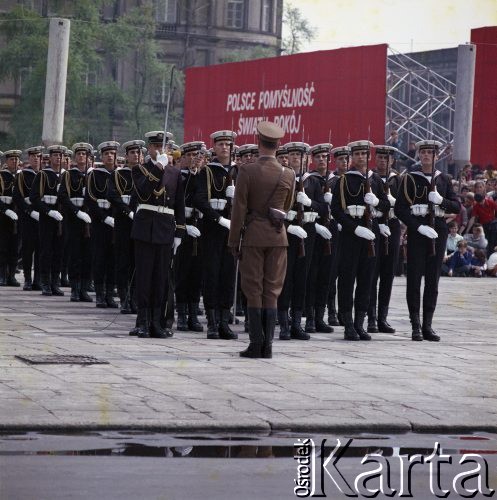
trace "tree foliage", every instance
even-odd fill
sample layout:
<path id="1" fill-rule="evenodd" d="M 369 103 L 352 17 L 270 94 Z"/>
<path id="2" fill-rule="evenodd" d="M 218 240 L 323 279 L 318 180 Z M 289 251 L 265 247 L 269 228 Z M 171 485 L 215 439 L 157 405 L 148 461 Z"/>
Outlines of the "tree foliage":
<path id="1" fill-rule="evenodd" d="M 70 13 L 59 14 L 70 16 L 71 22 L 64 131 L 64 143 L 69 145 L 77 141 L 88 141 L 95 145 L 102 141 L 112 139 L 123 141 L 142 137 L 145 131 L 163 126 L 165 105 L 158 105 L 154 98 L 158 84 L 164 80 L 163 89 L 167 96 L 171 66 L 161 61 L 155 38 L 155 19 L 152 3 L 145 3 L 114 20 L 103 21 L 101 12 L 109 0 L 79 0 L 71 3 Z M 41 142 L 47 57 L 49 20 L 30 10 L 17 6 L 0 18 L 0 34 L 7 42 L 0 51 L 0 81 L 13 81 L 18 85 L 22 84 L 22 92 L 14 107 L 10 124 L 10 136 L 3 147 L 27 147 Z M 174 125 L 173 131 L 181 137 L 183 124 L 173 114 L 169 122 Z M 182 92 L 182 78 L 178 73 L 174 83 L 178 94 Z"/>
<path id="2" fill-rule="evenodd" d="M 284 38 L 282 42 L 282 52 L 286 54 L 294 54 L 300 52 L 304 43 L 309 43 L 315 38 L 315 29 L 311 26 L 309 22 L 303 15 L 301 11 L 298 7 L 294 7 L 291 3 L 286 3 L 284 8 L 283 21 L 284 27 L 288 33 Z"/>

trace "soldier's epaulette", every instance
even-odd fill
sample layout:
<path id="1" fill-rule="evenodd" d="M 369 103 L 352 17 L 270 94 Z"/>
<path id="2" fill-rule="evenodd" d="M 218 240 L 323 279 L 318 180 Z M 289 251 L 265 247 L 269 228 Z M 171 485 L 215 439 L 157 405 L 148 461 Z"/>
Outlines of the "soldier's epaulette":
<path id="1" fill-rule="evenodd" d="M 147 169 L 142 165 L 139 166 L 140 170 L 144 176 L 148 178 L 149 181 L 154 182 L 158 182 L 160 179 L 156 177 Z"/>

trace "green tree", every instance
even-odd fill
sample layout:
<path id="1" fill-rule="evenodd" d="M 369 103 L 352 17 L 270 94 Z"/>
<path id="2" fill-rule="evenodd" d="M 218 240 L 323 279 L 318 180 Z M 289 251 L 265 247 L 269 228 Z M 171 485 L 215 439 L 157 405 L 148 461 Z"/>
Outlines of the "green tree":
<path id="1" fill-rule="evenodd" d="M 284 8 L 283 23 L 284 28 L 288 33 L 284 38 L 282 42 L 282 52 L 286 54 L 294 54 L 300 52 L 304 43 L 309 43 L 314 39 L 316 31 L 310 24 L 308 20 L 304 17 L 301 11 L 298 7 L 294 7 L 291 3 L 286 3 Z"/>
<path id="2" fill-rule="evenodd" d="M 245 49 L 231 50 L 222 60 L 223 63 L 232 62 L 236 62 L 245 61 L 263 58 L 274 57 L 277 55 L 273 49 L 259 45 L 254 47 L 250 49 Z"/>

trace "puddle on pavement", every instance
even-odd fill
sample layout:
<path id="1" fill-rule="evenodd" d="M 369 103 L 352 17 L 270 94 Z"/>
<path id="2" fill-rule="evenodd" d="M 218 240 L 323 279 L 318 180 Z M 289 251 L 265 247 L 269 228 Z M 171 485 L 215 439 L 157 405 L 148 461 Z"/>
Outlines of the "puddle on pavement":
<path id="1" fill-rule="evenodd" d="M 129 457 L 202 458 L 242 459 L 247 458 L 286 458 L 295 456 L 298 439 L 312 438 L 318 449 L 318 454 L 324 453 L 327 457 L 333 451 L 339 438 L 344 448 L 343 458 L 362 457 L 369 454 L 380 454 L 386 457 L 393 456 L 418 454 L 427 457 L 433 453 L 435 443 L 439 443 L 444 452 L 454 456 L 475 453 L 482 455 L 497 455 L 497 435 L 483 433 L 463 435 L 438 435 L 410 433 L 399 435 L 364 434 L 339 436 L 326 434 L 314 435 L 284 433 L 261 436 L 255 435 L 228 436 L 224 435 L 189 435 L 154 433 L 146 431 L 95 431 L 80 433 L 42 432 L 8 432 L 0 433 L 0 456 L 96 456 Z"/>

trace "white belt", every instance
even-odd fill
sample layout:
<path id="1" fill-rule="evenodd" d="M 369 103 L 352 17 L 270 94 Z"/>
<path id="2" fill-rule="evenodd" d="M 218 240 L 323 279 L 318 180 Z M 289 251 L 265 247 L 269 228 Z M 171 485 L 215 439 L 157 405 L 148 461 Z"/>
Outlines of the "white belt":
<path id="1" fill-rule="evenodd" d="M 0 199 L 4 204 L 9 205 L 12 203 L 12 197 L 10 196 L 0 196 Z"/>
<path id="2" fill-rule="evenodd" d="M 27 205 L 31 205 L 32 204 L 29 197 L 25 197 L 24 200 Z"/>
<path id="3" fill-rule="evenodd" d="M 303 217 L 303 222 L 306 223 L 310 223 L 315 222 L 316 219 L 318 215 L 318 213 L 314 212 L 304 212 Z"/>
<path id="4" fill-rule="evenodd" d="M 227 203 L 227 200 L 225 199 L 217 199 L 213 198 L 209 200 L 211 207 L 212 208 L 216 210 L 224 210 L 225 207 Z"/>
<path id="5" fill-rule="evenodd" d="M 77 207 L 82 207 L 84 202 L 84 198 L 78 197 L 73 197 L 75 198 L 70 198 L 70 201 Z"/>
<path id="6" fill-rule="evenodd" d="M 426 216 L 428 213 L 428 204 L 413 204 L 415 205 L 411 205 L 410 210 L 411 208 L 411 214 L 415 216 Z"/>
<path id="7" fill-rule="evenodd" d="M 110 207 L 110 203 L 108 200 L 104 199 L 97 199 L 97 203 L 99 207 L 105 209 L 109 209 Z"/>
<path id="8" fill-rule="evenodd" d="M 437 205 L 435 205 L 434 208 L 434 213 L 436 217 L 444 217 L 445 215 L 445 210 L 441 208 Z"/>
<path id="9" fill-rule="evenodd" d="M 363 217 L 366 207 L 362 205 L 351 205 L 346 207 L 345 213 L 355 218 L 359 218 Z"/>
<path id="10" fill-rule="evenodd" d="M 129 195 L 121 195 L 121 198 L 124 204 L 129 205 L 131 200 L 131 196 Z"/>
<path id="11" fill-rule="evenodd" d="M 393 219 L 397 218 L 394 212 L 394 210 L 392 207 L 389 211 L 389 219 Z"/>
<path id="12" fill-rule="evenodd" d="M 297 214 L 297 212 L 293 210 L 289 210 L 286 215 L 285 219 L 289 221 L 290 221 L 294 220 Z"/>
<path id="13" fill-rule="evenodd" d="M 375 207 L 370 207 L 371 215 L 374 218 L 379 218 L 383 217 L 383 212 L 374 208 Z"/>
<path id="14" fill-rule="evenodd" d="M 189 219 L 193 217 L 195 213 L 195 216 L 198 218 L 196 219 L 201 219 L 204 217 L 203 216 L 202 212 L 201 212 L 196 209 L 192 207 L 185 206 L 185 218 Z"/>
<path id="15" fill-rule="evenodd" d="M 53 195 L 45 195 L 42 197 L 42 201 L 47 204 L 50 205 L 55 205 L 57 202 L 57 196 Z"/>
<path id="16" fill-rule="evenodd" d="M 159 213 L 165 214 L 174 215 L 174 210 L 168 207 L 151 205 L 149 204 L 139 204 L 137 210 L 137 212 L 144 209 L 145 210 L 153 211 Z"/>

